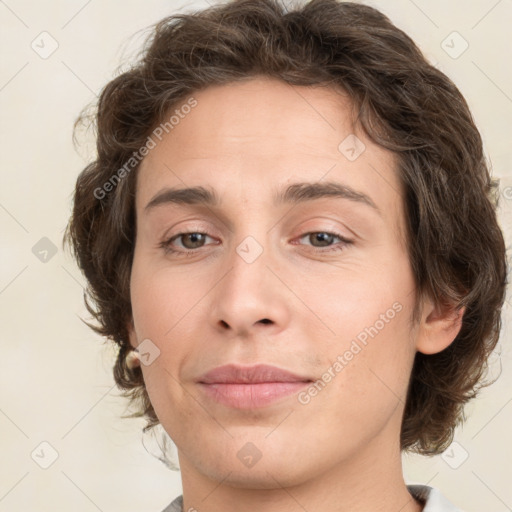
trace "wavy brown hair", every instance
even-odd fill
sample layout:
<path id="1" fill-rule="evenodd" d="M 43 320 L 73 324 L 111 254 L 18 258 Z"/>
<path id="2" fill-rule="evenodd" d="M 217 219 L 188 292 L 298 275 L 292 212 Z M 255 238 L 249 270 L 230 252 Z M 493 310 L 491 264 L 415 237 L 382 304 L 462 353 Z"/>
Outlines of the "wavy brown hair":
<path id="1" fill-rule="evenodd" d="M 137 169 L 125 173 L 106 193 L 104 185 L 144 145 L 156 126 L 195 92 L 212 85 L 224 84 L 263 75 L 301 86 L 323 85 L 346 91 L 352 99 L 358 123 L 373 141 L 396 154 L 399 163 L 397 172 L 404 187 L 408 250 L 416 284 L 417 304 L 425 294 L 456 309 L 466 307 L 461 330 L 452 344 L 440 353 L 429 355 L 416 353 L 401 429 L 401 449 L 427 454 L 439 453 L 451 443 L 455 426 L 464 419 L 463 405 L 481 389 L 488 359 L 498 340 L 506 285 L 506 254 L 503 236 L 496 218 L 497 182 L 491 178 L 482 150 L 482 140 L 463 96 L 449 78 L 429 63 L 412 40 L 377 9 L 359 4 L 332 0 L 314 0 L 288 9 L 277 0 L 235 0 L 197 12 L 170 16 L 155 25 L 134 65 L 103 87 L 94 115 L 97 138 L 97 157 L 77 178 L 72 215 L 65 234 L 64 243 L 69 243 L 88 283 L 85 304 L 97 323 L 89 325 L 98 333 L 120 345 L 114 372 L 115 381 L 138 410 L 130 416 L 146 416 L 146 431 L 159 423 L 145 388 L 140 367 L 129 369 L 126 365 L 131 308 L 129 284 L 135 241 L 135 184 Z"/>

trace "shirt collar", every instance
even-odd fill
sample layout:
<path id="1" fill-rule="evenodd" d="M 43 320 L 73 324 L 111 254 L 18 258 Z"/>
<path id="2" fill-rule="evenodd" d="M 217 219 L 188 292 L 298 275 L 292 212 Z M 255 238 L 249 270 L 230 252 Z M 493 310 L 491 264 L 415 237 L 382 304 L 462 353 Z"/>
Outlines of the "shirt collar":
<path id="1" fill-rule="evenodd" d="M 422 512 L 464 512 L 457 508 L 443 496 L 439 490 L 425 485 L 408 485 L 407 487 L 411 495 L 415 498 L 424 503 L 424 507 Z"/>

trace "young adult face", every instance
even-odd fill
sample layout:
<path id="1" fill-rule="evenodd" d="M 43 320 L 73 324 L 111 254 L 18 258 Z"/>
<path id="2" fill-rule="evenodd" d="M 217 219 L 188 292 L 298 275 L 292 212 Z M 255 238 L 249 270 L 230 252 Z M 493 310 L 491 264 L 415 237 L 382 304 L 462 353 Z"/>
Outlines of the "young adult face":
<path id="1" fill-rule="evenodd" d="M 405 246 L 405 225 L 402 194 L 393 155 L 370 141 L 352 122 L 352 107 L 347 97 L 327 87 L 294 87 L 273 79 L 255 78 L 244 82 L 212 87 L 193 95 L 198 103 L 146 156 L 139 170 L 136 193 L 137 234 L 131 279 L 133 317 L 132 346 L 150 339 L 151 364 L 142 364 L 145 385 L 160 421 L 177 446 L 182 473 L 236 487 L 267 489 L 299 484 L 338 468 L 382 466 L 399 458 L 399 431 L 415 351 L 436 352 L 448 345 L 456 333 L 427 302 L 418 325 L 411 323 L 416 288 Z M 310 381 L 283 385 L 247 384 L 216 386 L 200 383 L 205 373 L 225 364 L 248 366 L 264 364 L 281 368 Z M 342 195 L 275 201 L 288 188 L 299 182 L 315 186 L 331 183 L 351 192 Z M 175 202 L 162 200 L 163 190 L 202 187 L 218 196 L 218 204 Z M 269 401 L 267 393 L 287 389 L 288 393 Z M 311 381 L 322 381 L 315 393 Z"/>

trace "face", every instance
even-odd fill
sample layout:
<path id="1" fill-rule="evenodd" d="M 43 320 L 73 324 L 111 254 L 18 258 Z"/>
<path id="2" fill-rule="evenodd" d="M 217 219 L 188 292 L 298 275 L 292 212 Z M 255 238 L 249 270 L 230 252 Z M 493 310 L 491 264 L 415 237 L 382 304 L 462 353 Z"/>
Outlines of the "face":
<path id="1" fill-rule="evenodd" d="M 142 371 L 151 402 L 160 421 L 177 446 L 182 474 L 193 474 L 240 487 L 265 488 L 297 484 L 331 468 L 351 463 L 372 464 L 365 454 L 397 450 L 403 407 L 415 350 L 415 330 L 410 321 L 414 305 L 414 281 L 403 238 L 405 231 L 402 194 L 392 154 L 374 144 L 352 125 L 352 106 L 345 95 L 325 87 L 294 87 L 273 79 L 255 78 L 248 81 L 209 88 L 193 95 L 198 104 L 145 156 L 138 173 L 136 195 L 137 234 L 131 279 L 133 317 L 132 346 L 144 343 Z M 208 380 L 204 374 L 227 363 L 245 368 L 263 364 L 293 373 L 292 382 L 283 382 L 282 374 L 237 372 Z M 199 186 L 217 200 L 208 202 L 204 194 L 175 191 Z M 253 383 L 242 381 L 252 375 Z"/>

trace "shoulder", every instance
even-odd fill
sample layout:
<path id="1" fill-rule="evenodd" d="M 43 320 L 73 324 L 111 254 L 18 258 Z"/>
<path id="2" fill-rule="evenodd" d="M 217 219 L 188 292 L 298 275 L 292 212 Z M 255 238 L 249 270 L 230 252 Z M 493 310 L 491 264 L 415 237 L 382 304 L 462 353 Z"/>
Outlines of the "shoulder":
<path id="1" fill-rule="evenodd" d="M 412 496 L 424 502 L 424 507 L 422 512 L 464 512 L 455 506 L 444 497 L 439 490 L 425 485 L 408 485 L 408 490 Z"/>

